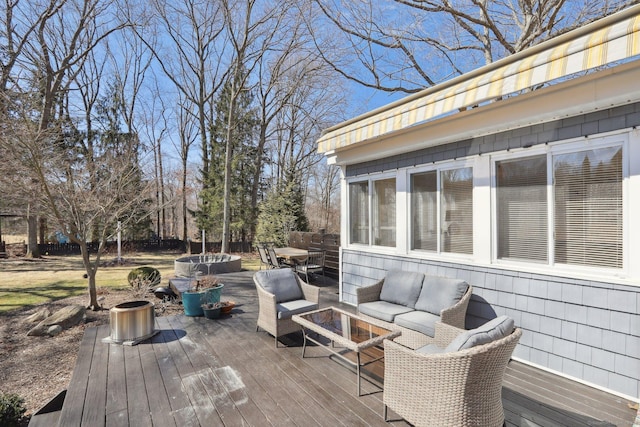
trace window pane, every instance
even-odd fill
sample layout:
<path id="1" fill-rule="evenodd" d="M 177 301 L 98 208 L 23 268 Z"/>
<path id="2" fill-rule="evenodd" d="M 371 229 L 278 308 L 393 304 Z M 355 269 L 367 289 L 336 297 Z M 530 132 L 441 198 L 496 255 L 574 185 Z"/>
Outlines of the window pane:
<path id="1" fill-rule="evenodd" d="M 369 244 L 369 218 L 368 195 L 368 182 L 358 182 L 349 184 L 349 205 L 350 243 L 356 243 Z"/>
<path id="2" fill-rule="evenodd" d="M 412 239 L 412 249 L 419 249 L 437 251 L 437 246 L 437 171 L 411 175 L 411 195 Z"/>
<path id="3" fill-rule="evenodd" d="M 373 237 L 375 245 L 384 246 L 396 246 L 396 188 L 395 179 L 386 179 L 374 182 L 374 188 L 372 208 L 373 209 L 372 228 Z"/>
<path id="4" fill-rule="evenodd" d="M 548 261 L 547 164 L 546 155 L 531 158 L 500 162 L 496 164 L 497 221 L 498 239 L 498 259 L 522 259 L 530 261 Z"/>
<path id="5" fill-rule="evenodd" d="M 473 254 L 473 214 L 472 210 L 473 202 L 473 179 L 472 168 L 463 168 L 441 172 L 441 198 L 442 252 Z"/>
<path id="6" fill-rule="evenodd" d="M 555 231 L 555 261 L 560 263 L 621 268 L 623 256 L 622 235 L 622 147 L 607 148 L 555 156 L 554 161 Z"/>

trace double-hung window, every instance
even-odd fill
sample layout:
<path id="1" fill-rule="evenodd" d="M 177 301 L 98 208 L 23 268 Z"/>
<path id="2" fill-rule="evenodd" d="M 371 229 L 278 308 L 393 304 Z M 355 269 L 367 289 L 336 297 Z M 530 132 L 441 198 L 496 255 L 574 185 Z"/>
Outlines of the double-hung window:
<path id="1" fill-rule="evenodd" d="M 503 260 L 515 260 L 531 262 L 613 268 L 623 268 L 623 179 L 622 144 L 604 145 L 590 149 L 572 150 L 560 146 L 545 154 L 523 158 L 502 160 L 495 163 L 495 213 L 497 235 L 496 244 L 497 258 Z"/>
<path id="2" fill-rule="evenodd" d="M 412 220 L 411 237 L 411 249 L 434 251 L 448 253 L 473 254 L 473 169 L 469 167 L 455 169 L 428 171 L 411 175 L 410 183 L 411 187 L 411 216 Z"/>
<path id="3" fill-rule="evenodd" d="M 353 182 L 349 183 L 349 243 L 390 247 L 396 247 L 396 178 L 391 178 Z"/>

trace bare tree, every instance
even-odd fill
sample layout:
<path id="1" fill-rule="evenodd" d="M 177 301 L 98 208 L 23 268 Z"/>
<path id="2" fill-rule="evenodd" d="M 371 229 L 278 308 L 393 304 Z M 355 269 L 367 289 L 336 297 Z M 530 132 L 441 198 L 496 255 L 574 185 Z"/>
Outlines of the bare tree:
<path id="1" fill-rule="evenodd" d="M 154 15 L 148 27 L 136 28 L 137 34 L 151 50 L 164 74 L 184 97 L 195 107 L 195 111 L 190 109 L 189 114 L 194 114 L 197 119 L 200 141 L 202 161 L 202 175 L 207 177 L 209 165 L 208 141 L 210 116 L 208 109 L 212 98 L 224 82 L 224 77 L 227 71 L 224 59 L 224 21 L 219 1 L 191 0 L 184 2 L 175 2 L 164 0 L 152 0 Z M 151 41 L 148 31 L 156 31 L 162 35 L 162 43 L 155 44 L 156 33 Z"/>
<path id="2" fill-rule="evenodd" d="M 258 8 L 256 0 L 222 0 L 223 10 L 225 18 L 227 35 L 231 49 L 231 60 L 229 70 L 230 88 L 225 141 L 225 153 L 223 203 L 223 220 L 221 253 L 229 252 L 231 232 L 231 202 L 230 198 L 231 186 L 232 163 L 234 152 L 234 135 L 236 124 L 236 104 L 241 93 L 250 90 L 249 78 L 260 62 L 260 60 L 273 45 L 281 30 L 285 20 L 286 4 L 261 2 Z"/>
<path id="3" fill-rule="evenodd" d="M 305 11 L 309 28 L 324 59 L 341 75 L 364 86 L 390 92 L 415 92 L 469 70 L 522 50 L 543 40 L 614 12 L 636 2 L 631 0 L 609 0 L 598 2 L 586 0 L 548 0 L 540 1 L 478 0 L 469 2 L 452 0 L 384 0 L 373 2 L 344 2 L 332 0 L 310 0 L 316 9 Z"/>
<path id="4" fill-rule="evenodd" d="M 178 116 L 177 120 L 179 132 L 178 137 L 180 146 L 176 147 L 180 157 L 181 165 L 180 187 L 181 199 L 182 228 L 183 232 L 182 237 L 183 242 L 187 244 L 189 236 L 188 231 L 188 209 L 187 204 L 188 188 L 188 161 L 190 148 L 197 138 L 197 127 L 193 116 L 188 113 L 190 106 L 189 100 L 184 99 L 179 102 L 180 106 L 178 110 Z M 187 245 L 187 252 L 190 252 L 190 245 Z"/>

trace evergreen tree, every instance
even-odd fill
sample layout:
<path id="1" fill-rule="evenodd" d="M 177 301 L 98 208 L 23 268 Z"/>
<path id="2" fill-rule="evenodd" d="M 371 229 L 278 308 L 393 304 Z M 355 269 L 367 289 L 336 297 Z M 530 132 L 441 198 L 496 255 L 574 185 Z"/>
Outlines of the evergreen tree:
<path id="1" fill-rule="evenodd" d="M 257 153 L 256 144 L 257 114 L 253 105 L 253 95 L 248 91 L 244 91 L 239 97 L 236 103 L 236 127 L 234 131 L 232 171 L 231 230 L 234 239 L 244 239 L 250 229 L 251 211 L 251 186 L 257 164 L 255 160 Z M 200 194 L 200 209 L 195 212 L 198 227 L 205 230 L 211 236 L 208 240 L 221 238 L 223 217 L 224 168 L 225 161 L 226 130 L 229 114 L 228 108 L 231 85 L 230 80 L 224 86 L 214 105 L 215 116 L 210 130 L 211 134 L 210 153 L 210 165 L 207 175 L 203 177 L 203 188 Z"/>
<path id="2" fill-rule="evenodd" d="M 260 210 L 256 232 L 256 240 L 260 242 L 273 242 L 278 246 L 287 246 L 290 231 L 308 231 L 308 222 L 304 210 L 304 195 L 299 184 L 294 180 L 290 180 L 288 183 L 275 186 L 267 195 L 265 199 L 260 205 Z"/>

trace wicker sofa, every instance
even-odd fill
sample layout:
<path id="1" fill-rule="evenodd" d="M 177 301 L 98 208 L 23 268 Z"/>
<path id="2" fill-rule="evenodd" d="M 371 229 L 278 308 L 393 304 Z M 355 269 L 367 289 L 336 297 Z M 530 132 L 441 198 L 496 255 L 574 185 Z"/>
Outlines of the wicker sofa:
<path id="1" fill-rule="evenodd" d="M 388 328 L 401 330 L 402 335 L 395 340 L 408 348 L 416 349 L 432 342 L 434 335 L 436 322 L 442 322 L 464 330 L 466 313 L 473 288 L 463 280 L 427 275 L 421 273 L 396 270 L 389 270 L 384 279 L 372 285 L 356 289 L 358 313 L 363 318 L 371 318 L 385 322 Z"/>
<path id="2" fill-rule="evenodd" d="M 416 350 L 409 349 L 393 341 L 385 340 L 384 404 L 384 417 L 387 421 L 389 408 L 415 426 L 503 426 L 504 414 L 501 397 L 503 375 L 510 357 L 522 334 L 521 329 L 514 327 L 513 320 L 505 316 L 501 316 L 474 330 L 465 331 L 439 322 L 435 324 L 435 336 L 432 343 Z"/>

